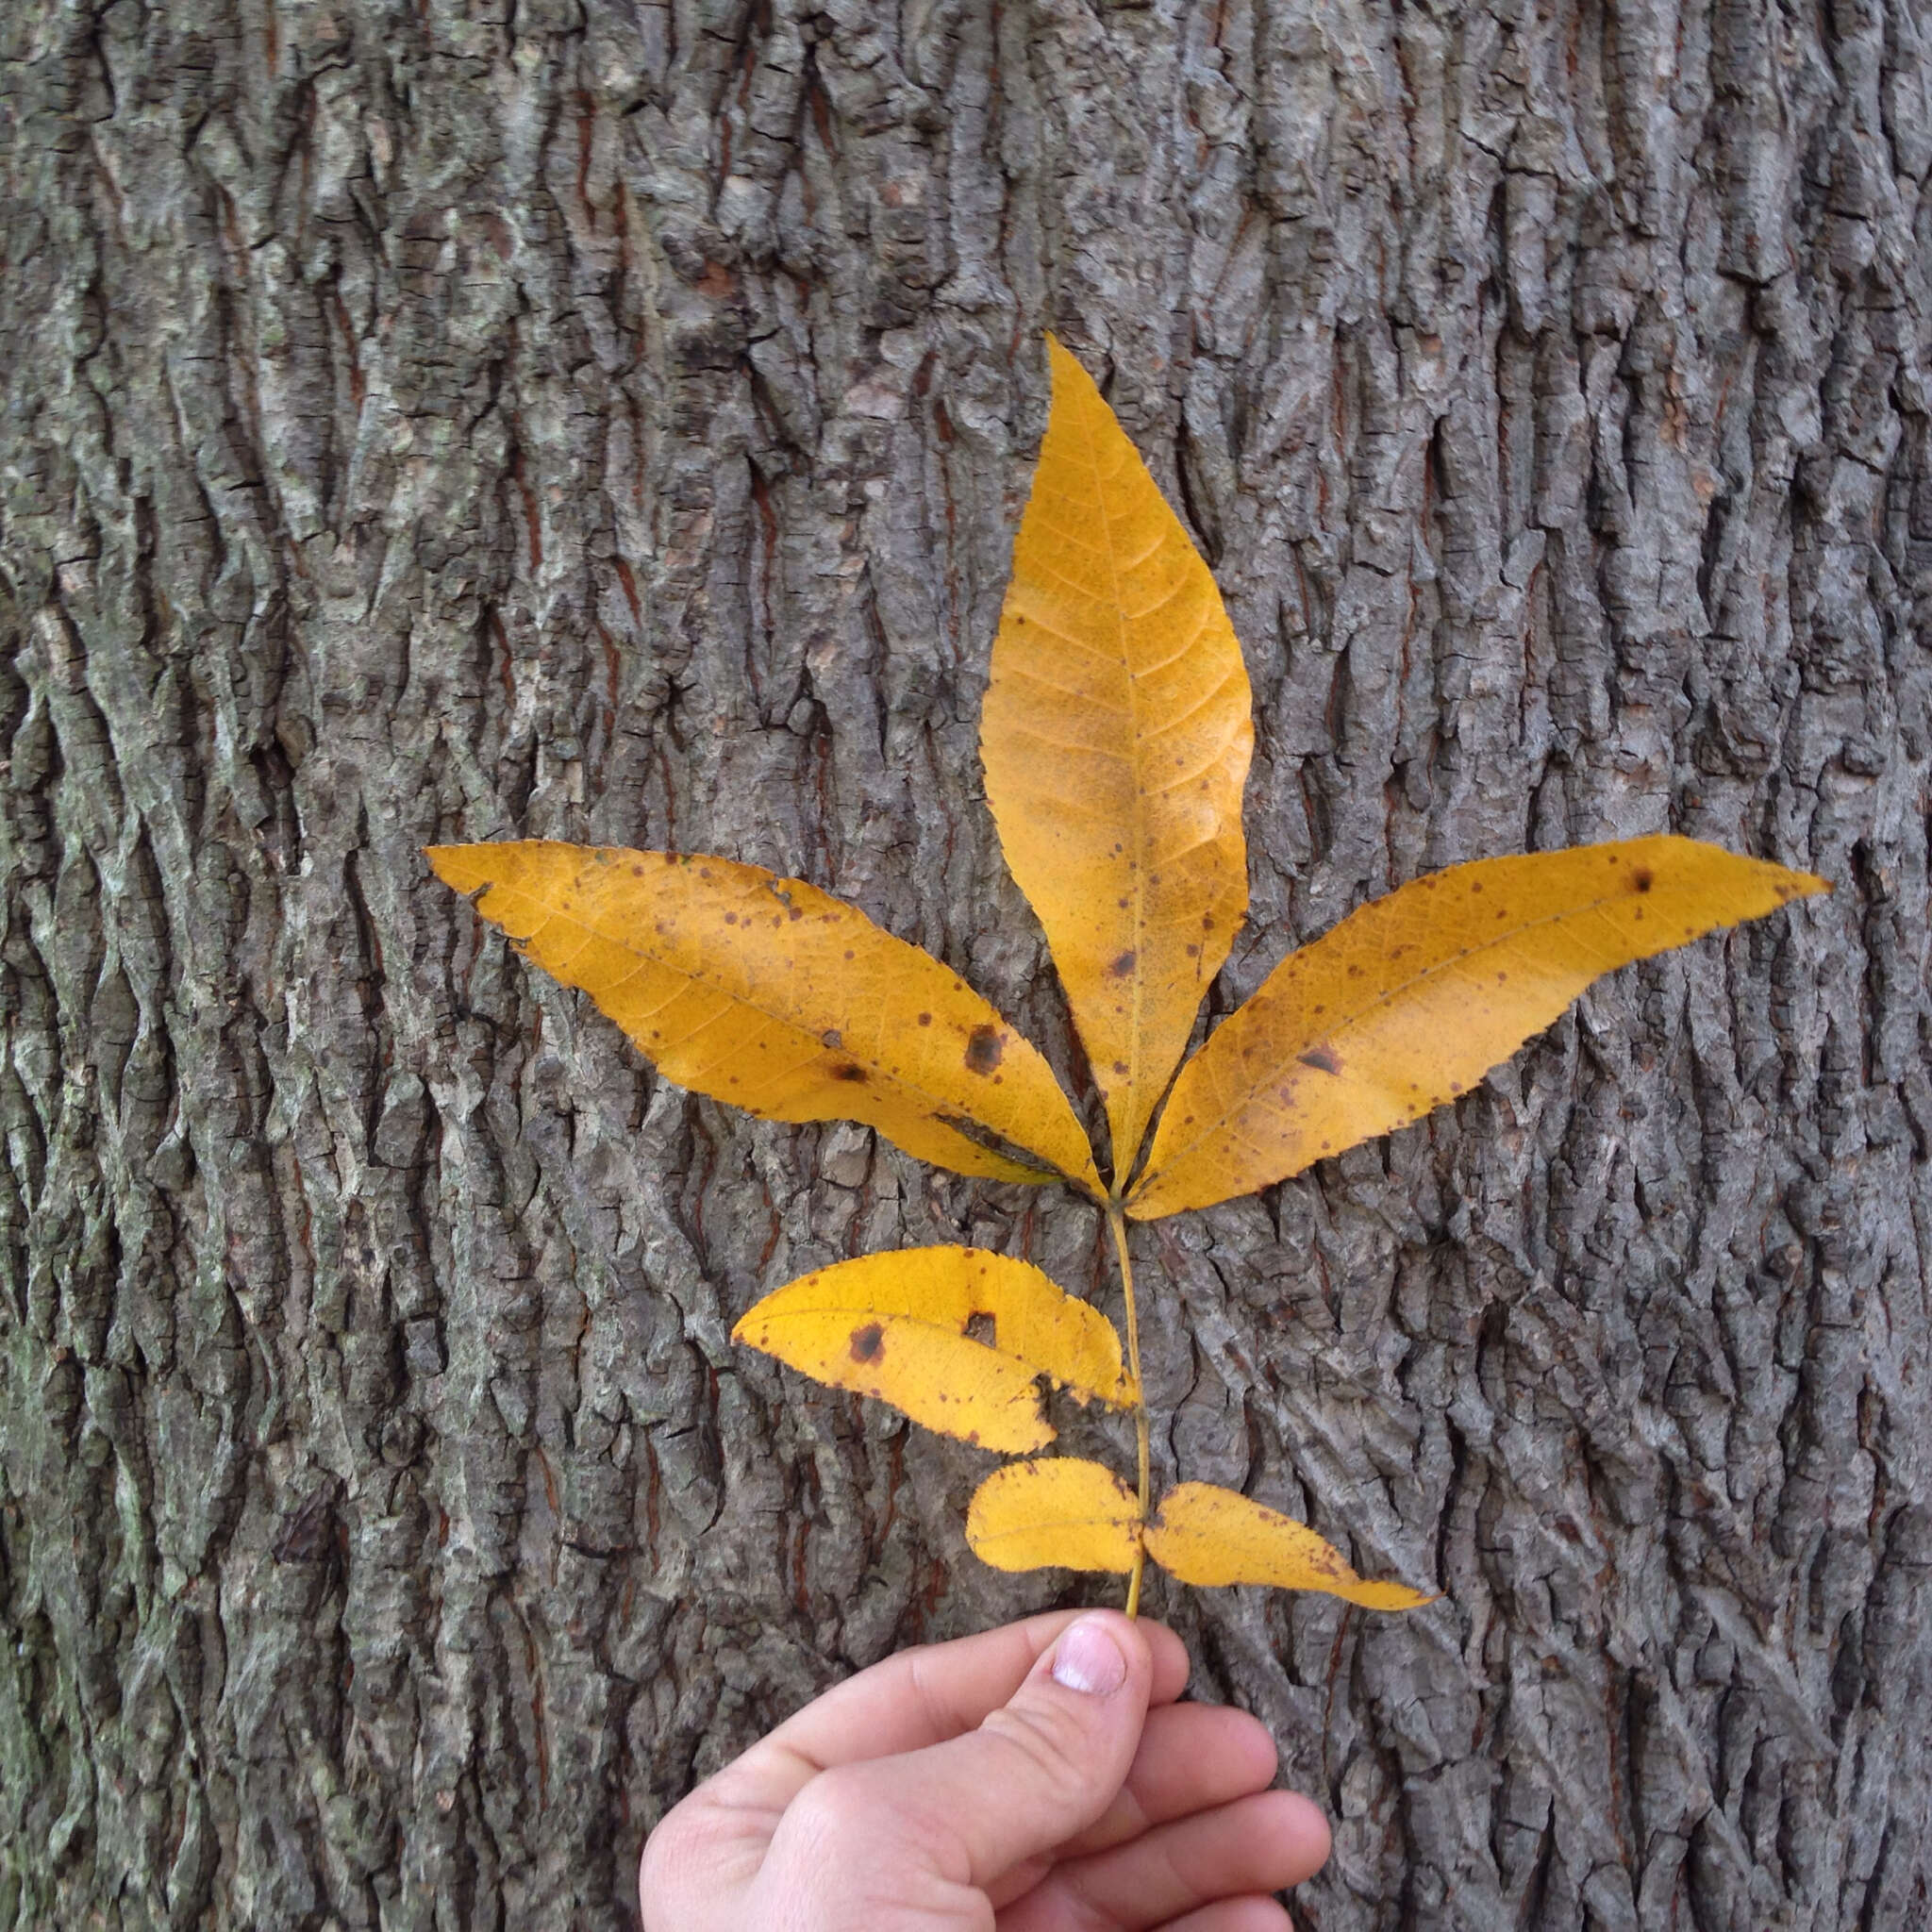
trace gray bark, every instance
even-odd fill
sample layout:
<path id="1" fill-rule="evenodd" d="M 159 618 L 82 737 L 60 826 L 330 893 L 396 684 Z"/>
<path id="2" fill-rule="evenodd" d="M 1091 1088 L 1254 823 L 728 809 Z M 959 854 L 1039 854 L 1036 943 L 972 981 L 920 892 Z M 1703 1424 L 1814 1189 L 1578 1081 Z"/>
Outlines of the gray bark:
<path id="1" fill-rule="evenodd" d="M 1922 0 L 1790 9 L 1670 0 L 1419 7 L 1384 0 L 16 0 L 0 10 L 0 715 L 6 925 L 0 966 L 0 1926 L 458 1928 L 625 1924 L 641 1832 L 695 1780 L 817 1689 L 893 1649 L 1108 1588 L 990 1574 L 963 1548 L 963 1503 L 990 1461 L 731 1349 L 728 1325 L 757 1295 L 827 1258 L 960 1237 L 1026 1254 L 1112 1305 L 1095 1218 L 1068 1199 L 937 1175 L 857 1130 L 763 1125 L 658 1081 L 586 1003 L 525 967 L 425 871 L 425 841 L 530 835 L 726 853 L 811 877 L 959 968 L 1068 1067 L 1067 1024 L 1036 927 L 1000 865 L 974 751 L 988 650 L 1044 407 L 1043 327 L 1086 358 L 1216 566 L 1256 682 L 1252 912 L 1213 1008 L 1362 899 L 1443 862 L 1669 826 L 1827 874 L 1836 895 L 1617 976 L 1458 1107 L 1274 1191 L 1139 1235 L 1159 1474 L 1230 1482 L 1306 1517 L 1362 1568 L 1445 1592 L 1406 1619 L 1262 1591 L 1154 1591 L 1198 1662 L 1197 1690 L 1252 1707 L 1336 1822 L 1334 1859 L 1295 1903 L 1307 1927 L 1921 1927 L 1932 1832 L 1927 778 L 1932 760 L 1932 18 Z"/>

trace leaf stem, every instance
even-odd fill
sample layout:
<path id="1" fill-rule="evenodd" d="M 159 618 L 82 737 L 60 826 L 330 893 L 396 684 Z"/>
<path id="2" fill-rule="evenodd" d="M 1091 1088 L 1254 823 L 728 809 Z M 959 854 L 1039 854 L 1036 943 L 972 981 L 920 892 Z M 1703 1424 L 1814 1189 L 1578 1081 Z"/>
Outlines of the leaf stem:
<path id="1" fill-rule="evenodd" d="M 1107 1212 L 1122 1280 L 1124 1302 L 1127 1365 L 1135 1395 L 1134 1415 L 1136 1428 L 1140 1520 L 1144 1530 L 1150 1512 L 1150 1458 L 1149 1418 L 1142 1387 L 1135 1292 L 1123 1204 L 1118 1198 L 1108 1198 Z M 1144 1564 L 1144 1549 L 1137 1542 L 1124 1612 L 1130 1618 L 1137 1616 Z"/>

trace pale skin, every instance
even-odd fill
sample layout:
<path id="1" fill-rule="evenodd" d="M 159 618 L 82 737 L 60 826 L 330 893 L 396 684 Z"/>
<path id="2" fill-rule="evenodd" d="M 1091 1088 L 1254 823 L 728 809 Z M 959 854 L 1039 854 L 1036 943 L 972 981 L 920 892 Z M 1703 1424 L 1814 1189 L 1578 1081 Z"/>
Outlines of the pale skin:
<path id="1" fill-rule="evenodd" d="M 1290 1932 L 1290 1916 L 1271 1894 L 1313 1874 L 1329 1852 L 1328 1825 L 1308 1799 L 1273 1789 L 1275 1745 L 1258 1721 L 1233 1708 L 1179 1702 L 1190 1668 L 1181 1641 L 1164 1626 L 1106 1611 L 1050 1613 L 958 1641 L 901 1653 L 826 1692 L 692 1792 L 648 1837 L 639 1875 L 644 1932 Z"/>

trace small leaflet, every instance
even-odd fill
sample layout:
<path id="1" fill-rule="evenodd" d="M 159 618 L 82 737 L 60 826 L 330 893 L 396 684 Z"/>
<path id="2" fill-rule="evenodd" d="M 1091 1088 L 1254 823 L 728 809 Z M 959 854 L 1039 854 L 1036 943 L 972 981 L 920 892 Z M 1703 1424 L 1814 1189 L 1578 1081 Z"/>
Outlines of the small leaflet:
<path id="1" fill-rule="evenodd" d="M 990 1566 L 1011 1572 L 1052 1567 L 1125 1574 L 1133 1569 L 1140 1543 L 1139 1504 L 1133 1491 L 1106 1466 L 1080 1458 L 1053 1457 L 1010 1464 L 996 1471 L 978 1486 L 970 1507 L 966 1533 L 970 1547 Z"/>
<path id="2" fill-rule="evenodd" d="M 1004 1454 L 1030 1452 L 1055 1440 L 1041 1399 L 1040 1380 L 1049 1378 L 1081 1401 L 1121 1406 L 1131 1401 L 1117 1330 L 1096 1308 L 1063 1292 L 1042 1271 L 1022 1260 L 966 1246 L 938 1246 L 865 1257 L 812 1272 L 762 1299 L 737 1324 L 732 1336 L 822 1382 L 886 1402 L 924 1426 Z"/>
<path id="3" fill-rule="evenodd" d="M 1435 1599 L 1399 1583 L 1363 1581 L 1333 1547 L 1302 1524 L 1228 1489 L 1190 1481 L 1168 1492 L 1145 1533 L 1146 1555 L 1183 1583 L 1208 1587 L 1246 1583 L 1324 1592 L 1369 1609 L 1387 1610 L 1409 1609 Z"/>

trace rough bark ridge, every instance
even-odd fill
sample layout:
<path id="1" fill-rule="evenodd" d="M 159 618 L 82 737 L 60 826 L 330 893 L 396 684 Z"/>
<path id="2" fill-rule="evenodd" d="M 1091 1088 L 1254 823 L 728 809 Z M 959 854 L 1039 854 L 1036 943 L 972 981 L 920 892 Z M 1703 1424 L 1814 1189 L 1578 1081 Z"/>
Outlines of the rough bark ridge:
<path id="1" fill-rule="evenodd" d="M 848 1667 L 1050 1600 L 1064 1578 L 996 1579 L 962 1549 L 962 1503 L 987 1462 L 731 1351 L 726 1325 L 758 1292 L 830 1257 L 966 1234 L 1108 1291 L 1096 1225 L 1067 1201 L 936 1176 L 855 1131 L 763 1127 L 660 1084 L 586 1007 L 528 973 L 425 872 L 424 841 L 528 834 L 718 851 L 804 873 L 956 964 L 1068 1064 L 1059 1000 L 978 796 L 975 718 L 1015 520 L 1044 412 L 1043 325 L 1095 367 L 1220 574 L 1257 683 L 1253 917 L 1221 1005 L 1369 892 L 1456 858 L 1670 826 L 1827 873 L 1836 897 L 1619 977 L 1457 1109 L 1256 1199 L 1142 1234 L 1162 1473 L 1234 1483 L 1307 1516 L 1362 1567 L 1449 1592 L 1407 1620 L 1245 1591 L 1170 1599 L 1208 1691 L 1251 1704 L 1337 1820 L 1336 1857 L 1297 1904 L 1309 1927 L 1905 1927 L 1927 1923 L 1928 1629 L 1927 773 L 1932 742 L 1932 478 L 1927 423 L 1932 29 L 1923 0 L 1784 10 L 1695 0 L 1418 8 L 1386 0 L 934 0 L 13 3 L 0 8 L 0 710 L 7 896 L 0 1015 L 0 1925 L 621 1926 L 641 1829 L 702 1773 Z"/>

